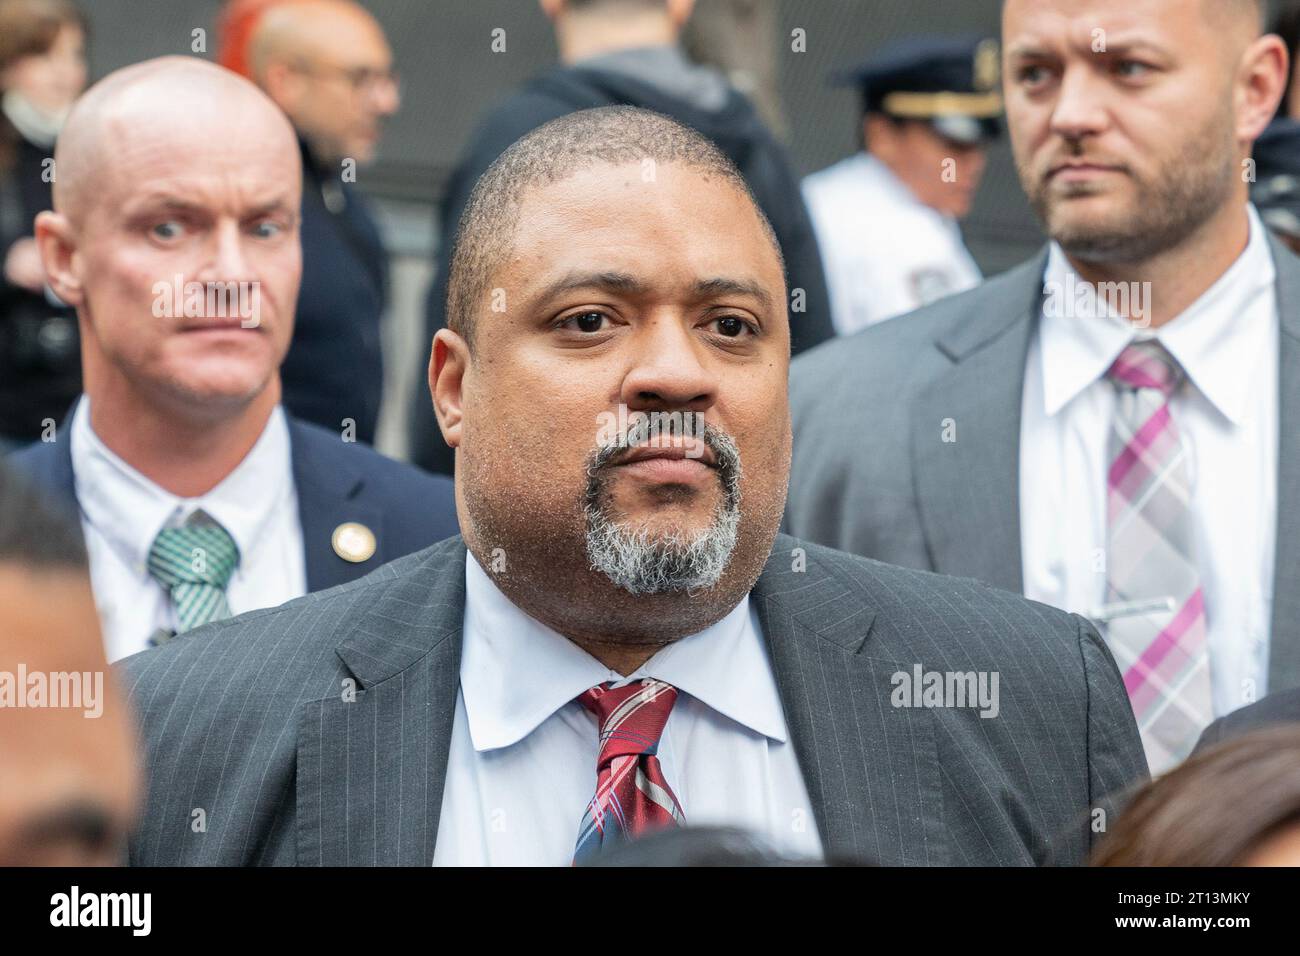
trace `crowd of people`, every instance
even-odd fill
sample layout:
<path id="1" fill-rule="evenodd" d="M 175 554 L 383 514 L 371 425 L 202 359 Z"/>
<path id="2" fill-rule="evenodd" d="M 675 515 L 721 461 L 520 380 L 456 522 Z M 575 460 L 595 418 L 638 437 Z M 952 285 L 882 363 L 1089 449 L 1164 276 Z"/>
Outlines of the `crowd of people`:
<path id="1" fill-rule="evenodd" d="M 721 70 L 689 61 L 680 44 L 692 0 L 541 0 L 562 60 L 486 113 L 443 193 L 408 463 L 376 453 L 390 270 L 373 211 L 355 183 L 402 98 L 392 51 L 375 16 L 353 0 L 232 0 L 222 9 L 218 61 L 171 55 L 123 67 L 86 87 L 87 19 L 69 0 L 0 1 L 0 728 L 0 863 L 542 865 L 777 863 L 1171 866 L 1300 865 L 1300 421 L 1300 147 L 1299 12 L 1272 21 L 1264 0 L 1004 0 L 1001 37 L 908 36 L 829 78 L 861 92 L 860 151 L 800 183 L 779 140 Z M 985 279 L 962 237 L 992 143 L 1005 136 L 1048 243 L 1028 263 Z"/>

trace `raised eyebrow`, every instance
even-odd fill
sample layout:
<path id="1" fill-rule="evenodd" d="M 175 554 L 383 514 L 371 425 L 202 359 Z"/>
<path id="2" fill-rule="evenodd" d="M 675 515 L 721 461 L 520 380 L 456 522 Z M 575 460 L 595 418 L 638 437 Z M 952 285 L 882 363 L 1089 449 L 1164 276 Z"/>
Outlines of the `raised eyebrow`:
<path id="1" fill-rule="evenodd" d="M 201 204 L 180 197 L 170 196 L 153 196 L 141 199 L 137 204 L 140 215 L 158 211 L 163 211 L 194 214 L 206 212 L 207 208 Z M 292 211 L 295 207 L 285 198 L 278 198 L 257 204 L 241 218 L 254 218 L 281 211 Z"/>
<path id="2" fill-rule="evenodd" d="M 157 211 L 192 212 L 201 211 L 202 207 L 198 204 L 179 197 L 156 194 L 144 197 L 130 205 L 135 207 L 135 211 L 141 214 Z"/>
<path id="3" fill-rule="evenodd" d="M 291 219 L 297 219 L 297 208 L 286 199 L 276 199 L 264 203 L 258 204 L 242 218 L 247 219 L 257 219 L 269 215 L 279 213 L 285 214 Z"/>
<path id="4" fill-rule="evenodd" d="M 772 308 L 772 298 L 762 286 L 755 282 L 724 277 L 716 277 L 698 281 L 694 287 L 695 294 L 702 298 L 732 295 L 748 296 L 758 300 L 766 311 Z"/>

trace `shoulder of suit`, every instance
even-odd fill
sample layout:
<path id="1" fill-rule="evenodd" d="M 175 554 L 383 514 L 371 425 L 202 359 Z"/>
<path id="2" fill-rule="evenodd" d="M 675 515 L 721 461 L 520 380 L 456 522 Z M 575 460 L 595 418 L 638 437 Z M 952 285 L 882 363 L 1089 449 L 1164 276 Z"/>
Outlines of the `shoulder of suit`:
<path id="1" fill-rule="evenodd" d="M 824 382 L 827 375 L 837 375 L 851 370 L 856 374 L 865 369 L 877 370 L 892 380 L 908 370 L 914 360 L 922 357 L 948 334 L 958 328 L 984 322 L 1002 322 L 1008 308 L 1024 308 L 1042 277 L 1037 273 L 1042 259 L 1036 257 L 969 290 L 950 296 L 910 313 L 878 323 L 851 335 L 833 338 L 799 355 L 791 364 L 791 377 Z M 908 360 L 900 363 L 900 356 Z"/>
<path id="2" fill-rule="evenodd" d="M 35 442 L 12 452 L 0 458 L 6 466 L 30 477 L 38 476 L 45 471 L 58 453 L 57 442 Z M 59 440 L 67 440 L 67 436 L 60 433 Z"/>
<path id="3" fill-rule="evenodd" d="M 60 430 L 56 442 L 36 442 L 0 458 L 4 465 L 21 475 L 36 486 L 38 492 L 56 499 L 59 495 L 59 489 L 51 486 L 59 484 L 60 456 L 66 454 L 66 444 L 70 439 L 68 430 Z"/>
<path id="4" fill-rule="evenodd" d="M 1279 723 L 1300 723 L 1300 688 L 1292 688 L 1271 693 L 1255 703 L 1231 713 L 1220 719 L 1225 732 L 1224 739 L 1259 728 Z"/>
<path id="5" fill-rule="evenodd" d="M 1077 637 L 1079 624 L 1074 615 L 993 586 L 974 578 L 952 576 L 890 564 L 824 546 L 780 533 L 776 539 L 766 573 L 790 574 L 792 590 L 797 589 L 800 576 L 806 584 L 808 574 L 830 574 L 851 587 L 876 611 L 891 615 L 904 622 L 933 618 L 963 618 L 1006 630 L 1013 629 L 1012 620 L 1036 621 L 1035 633 L 1051 631 L 1071 642 Z M 796 548 L 801 550 L 807 564 L 801 571 L 787 571 Z"/>
<path id="6" fill-rule="evenodd" d="M 411 464 L 393 459 L 364 444 L 342 441 L 337 434 L 317 425 L 290 417 L 290 440 L 296 454 L 305 449 L 312 455 L 348 464 L 368 481 L 374 481 L 410 492 L 438 497 L 451 495 L 454 484 L 448 476 L 429 473 Z"/>
<path id="7" fill-rule="evenodd" d="M 359 617 L 382 605 L 396 591 L 413 586 L 424 592 L 440 574 L 464 574 L 460 539 L 456 536 L 387 563 L 362 577 L 322 591 L 313 592 L 275 607 L 254 610 L 220 622 L 205 625 L 159 646 L 119 661 L 114 667 L 122 674 L 127 691 L 137 697 L 143 689 L 167 682 L 183 682 L 192 667 L 206 681 L 212 671 L 220 674 L 222 684 L 279 667 L 293 669 L 306 674 L 334 670 L 334 649 L 342 640 L 338 629 L 320 626 L 321 622 L 334 622 L 344 615 Z M 304 680 L 304 690 L 314 685 Z"/>

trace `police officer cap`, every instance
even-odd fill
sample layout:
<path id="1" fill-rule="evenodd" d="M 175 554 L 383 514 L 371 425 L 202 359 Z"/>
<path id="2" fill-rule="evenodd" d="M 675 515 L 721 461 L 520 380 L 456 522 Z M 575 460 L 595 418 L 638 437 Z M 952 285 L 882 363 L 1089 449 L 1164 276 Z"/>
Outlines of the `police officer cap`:
<path id="1" fill-rule="evenodd" d="M 832 76 L 836 85 L 857 86 L 862 93 L 864 113 L 880 113 L 900 119 L 928 120 L 942 136 L 960 143 L 973 144 L 1000 136 L 1003 105 L 1000 89 L 1000 48 L 996 39 L 967 36 L 924 36 L 910 36 L 886 46 L 860 65 Z"/>

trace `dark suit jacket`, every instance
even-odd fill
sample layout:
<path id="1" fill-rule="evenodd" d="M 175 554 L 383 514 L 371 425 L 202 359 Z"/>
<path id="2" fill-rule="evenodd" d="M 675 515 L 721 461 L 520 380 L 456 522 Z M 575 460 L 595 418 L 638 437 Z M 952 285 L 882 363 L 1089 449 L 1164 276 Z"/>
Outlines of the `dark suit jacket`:
<path id="1" fill-rule="evenodd" d="M 323 168 L 303 145 L 303 191 L 301 213 L 302 273 L 292 342 L 281 369 L 284 407 L 290 414 L 340 434 L 343 420 L 351 417 L 356 423 L 356 439 L 373 445 L 380 408 L 384 377 L 381 344 L 381 321 L 387 297 L 388 259 L 374 218 L 359 191 L 342 179 L 342 167 Z M 341 206 L 330 208 L 325 199 L 327 189 Z"/>
<path id="2" fill-rule="evenodd" d="M 288 417 L 293 474 L 297 490 L 308 591 L 319 591 L 360 577 L 387 562 L 459 533 L 452 481 L 386 458 L 366 447 L 342 441 L 337 434 Z M 55 442 L 34 444 L 5 459 L 54 499 L 75 511 L 76 503 L 70 444 L 64 428 Z M 353 563 L 337 555 L 332 544 L 333 531 L 346 521 L 363 524 L 376 535 L 376 553 L 365 562 Z"/>
<path id="3" fill-rule="evenodd" d="M 1284 723 L 1300 723 L 1300 688 L 1268 695 L 1255 703 L 1232 712 L 1216 720 L 1205 729 L 1196 746 L 1197 751 L 1234 738 L 1266 726 Z"/>
<path id="4" fill-rule="evenodd" d="M 823 845 L 829 853 L 859 856 L 883 864 L 1081 864 L 1095 840 L 1089 810 L 1109 806 L 1109 795 L 1146 778 L 1146 765 L 1133 716 L 1113 658 L 1089 622 L 978 583 L 893 567 L 780 537 L 752 594 Z M 459 536 L 389 564 L 360 581 L 194 631 L 118 664 L 142 723 L 151 790 L 130 854 L 133 864 L 429 865 L 434 853 L 458 692 L 465 589 L 465 546 Z M 1000 713 L 988 720 L 969 709 L 892 707 L 893 674 L 929 670 L 999 672 Z M 204 810 L 205 832 L 192 828 L 196 808 Z M 796 569 L 795 548 L 806 548 L 806 569 Z"/>
<path id="5" fill-rule="evenodd" d="M 1019 452 L 1023 382 L 1028 348 L 1041 314 L 1046 251 L 1035 259 L 962 294 L 815 349 L 792 363 L 790 392 L 794 433 L 794 453 L 784 531 L 829 546 L 901 565 L 976 578 L 1017 593 L 1023 592 L 1019 490 Z M 1278 492 L 1269 685 L 1271 691 L 1300 686 L 1300 259 L 1269 235 L 1276 270 L 1280 326 Z M 955 441 L 942 440 L 947 422 L 955 432 Z"/>
<path id="6" fill-rule="evenodd" d="M 10 283 L 0 268 L 0 438 L 24 443 L 40 438 L 45 418 L 60 421 L 81 391 L 81 370 L 77 316 L 72 308 L 53 305 L 44 295 Z M 32 143 L 19 134 L 5 114 L 0 111 L 0 264 L 5 260 L 15 242 L 32 236 L 37 213 L 52 208 L 51 183 L 47 178 L 53 161 L 53 148 Z M 10 163 L 6 166 L 5 146 L 11 149 Z"/>

